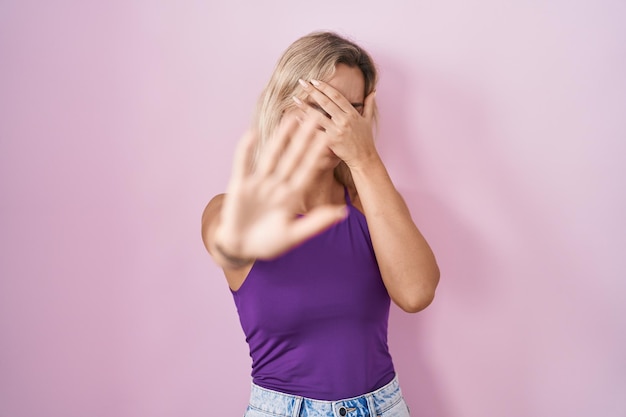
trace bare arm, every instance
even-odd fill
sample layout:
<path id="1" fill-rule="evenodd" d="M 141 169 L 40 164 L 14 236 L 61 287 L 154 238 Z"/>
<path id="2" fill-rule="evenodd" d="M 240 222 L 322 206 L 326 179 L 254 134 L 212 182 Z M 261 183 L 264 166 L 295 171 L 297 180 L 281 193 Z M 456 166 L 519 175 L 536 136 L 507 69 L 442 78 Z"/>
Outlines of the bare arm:
<path id="1" fill-rule="evenodd" d="M 439 269 L 431 249 L 412 219 L 409 211 L 403 199 L 394 186 L 380 158 L 376 155 L 374 159 L 368 163 L 366 169 L 354 168 L 351 171 L 367 221 L 373 245 L 383 280 L 390 296 L 399 307 L 408 312 L 417 312 L 423 310 L 432 302 L 439 279 Z"/>
<path id="2" fill-rule="evenodd" d="M 249 272 L 254 261 L 253 259 L 239 259 L 234 257 L 219 250 L 215 246 L 215 232 L 219 224 L 222 215 L 220 215 L 223 205 L 225 194 L 219 194 L 212 198 L 204 210 L 202 215 L 201 226 L 202 237 L 205 247 L 214 260 L 223 270 L 229 286 L 233 290 L 239 289 Z"/>
<path id="3" fill-rule="evenodd" d="M 331 118 L 326 117 L 306 103 L 300 103 L 299 107 L 308 118 L 315 119 L 327 135 L 331 148 L 349 167 L 366 217 L 376 256 L 384 283 L 390 296 L 399 307 L 408 312 L 416 312 L 425 308 L 432 302 L 439 279 L 439 270 L 434 256 L 428 244 L 414 223 L 404 201 L 393 184 L 375 148 L 372 133 L 372 122 L 375 105 L 373 92 L 365 99 L 363 115 L 359 114 L 347 99 L 327 83 L 312 80 L 310 84 L 303 85 L 309 95 Z"/>
<path id="4" fill-rule="evenodd" d="M 202 218 L 202 236 L 206 249 L 223 269 L 231 288 L 236 290 L 242 284 L 255 259 L 270 259 L 283 253 L 345 217 L 346 208 L 329 205 L 316 207 L 301 219 L 297 215 L 298 204 L 307 186 L 311 183 L 321 156 L 327 149 L 327 142 L 318 136 L 317 124 L 312 121 L 300 125 L 295 118 L 290 118 L 280 127 L 277 136 L 264 149 L 253 172 L 250 167 L 250 160 L 256 136 L 250 132 L 241 140 L 236 153 L 227 193 L 214 197 L 205 209 Z"/>

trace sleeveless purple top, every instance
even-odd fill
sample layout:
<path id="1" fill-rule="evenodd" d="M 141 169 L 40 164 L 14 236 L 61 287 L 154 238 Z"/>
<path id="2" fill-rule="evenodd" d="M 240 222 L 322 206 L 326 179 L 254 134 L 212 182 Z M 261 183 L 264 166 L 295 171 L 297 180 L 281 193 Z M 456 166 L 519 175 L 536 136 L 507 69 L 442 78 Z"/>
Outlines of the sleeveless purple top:
<path id="1" fill-rule="evenodd" d="M 387 336 L 390 299 L 381 277 L 364 215 L 352 205 L 346 192 L 349 214 L 346 219 L 272 261 L 257 260 L 240 289 L 232 292 L 252 359 L 252 377 L 255 384 L 265 388 L 293 395 L 330 401 L 354 397 L 373 391 L 389 383 L 395 375 L 392 360 L 388 350 Z"/>

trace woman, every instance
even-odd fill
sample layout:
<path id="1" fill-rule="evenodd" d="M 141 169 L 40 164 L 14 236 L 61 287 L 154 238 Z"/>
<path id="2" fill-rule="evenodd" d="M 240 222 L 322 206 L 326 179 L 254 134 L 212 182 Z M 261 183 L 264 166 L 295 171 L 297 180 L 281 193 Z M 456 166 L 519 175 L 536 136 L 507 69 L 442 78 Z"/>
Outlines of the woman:
<path id="1" fill-rule="evenodd" d="M 252 394 L 246 416 L 408 416 L 387 345 L 387 324 L 391 299 L 406 312 L 418 312 L 431 304 L 440 275 L 431 249 L 412 220 L 408 209 L 392 182 L 375 148 L 372 129 L 376 118 L 375 89 L 377 74 L 372 58 L 356 44 L 333 33 L 324 32 L 307 35 L 293 43 L 283 55 L 259 101 L 254 128 L 242 138 L 234 159 L 234 166 L 227 193 L 214 197 L 203 212 L 202 235 L 207 250 L 223 269 L 235 301 L 252 359 Z"/>

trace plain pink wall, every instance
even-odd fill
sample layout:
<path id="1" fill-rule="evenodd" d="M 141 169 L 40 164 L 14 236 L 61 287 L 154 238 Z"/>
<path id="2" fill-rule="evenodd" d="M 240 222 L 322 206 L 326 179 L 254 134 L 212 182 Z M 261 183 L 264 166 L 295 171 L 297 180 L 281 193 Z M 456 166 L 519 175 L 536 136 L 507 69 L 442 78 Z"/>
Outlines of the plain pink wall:
<path id="1" fill-rule="evenodd" d="M 92 417 L 242 416 L 248 394 L 250 359 L 226 282 L 203 250 L 199 230 L 200 214 L 209 197 L 225 189 L 234 144 L 247 125 L 254 103 L 278 56 L 291 41 L 315 29 L 332 29 L 352 37 L 370 50 L 380 65 L 381 153 L 439 259 L 443 278 L 434 304 L 418 316 L 392 311 L 390 342 L 407 398 L 415 416 L 458 417 L 626 416 L 625 198 L 626 6 L 617 1 L 516 3 L 489 0 L 387 3 L 370 1 L 264 2 L 161 1 L 99 2 L 1 1 L 0 7 L 0 417 Z"/>

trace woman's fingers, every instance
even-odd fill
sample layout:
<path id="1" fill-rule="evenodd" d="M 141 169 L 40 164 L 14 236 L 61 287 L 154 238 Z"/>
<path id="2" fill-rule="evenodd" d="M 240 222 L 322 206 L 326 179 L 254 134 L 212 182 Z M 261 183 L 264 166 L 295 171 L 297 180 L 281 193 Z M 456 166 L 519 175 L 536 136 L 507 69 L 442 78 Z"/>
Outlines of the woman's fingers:
<path id="1" fill-rule="evenodd" d="M 254 174 L 262 178 L 271 176 L 280 181 L 290 181 L 297 171 L 300 177 L 312 175 L 311 170 L 315 168 L 314 165 L 319 159 L 326 147 L 325 143 L 320 143 L 319 119 L 306 116 L 302 122 L 298 122 L 295 114 L 289 114 L 280 126 L 278 132 L 266 146 L 259 158 Z M 302 177 L 299 182 L 303 184 Z"/>
<path id="2" fill-rule="evenodd" d="M 308 118 L 297 128 L 283 154 L 280 161 L 277 165 L 275 172 L 277 177 L 284 180 L 289 180 L 295 171 L 300 167 L 305 155 L 315 151 L 315 148 L 312 146 L 317 132 L 317 123 L 314 119 Z"/>
<path id="3" fill-rule="evenodd" d="M 302 87 L 309 96 L 316 103 L 327 113 L 334 119 L 341 117 L 346 113 L 355 110 L 344 96 L 335 89 L 327 84 L 322 82 L 313 80 L 317 85 L 306 82 L 302 80 L 299 80 Z"/>
<path id="4" fill-rule="evenodd" d="M 305 120 L 310 118 L 316 121 L 320 127 L 324 130 L 332 129 L 334 123 L 331 119 L 330 115 L 318 105 L 312 105 L 301 100 L 294 96 L 293 98 L 296 105 L 299 108 L 302 115 L 302 119 Z"/>
<path id="5" fill-rule="evenodd" d="M 264 177 L 274 172 L 283 152 L 288 145 L 290 138 L 298 128 L 298 122 L 294 115 L 286 115 L 281 122 L 276 133 L 265 146 L 258 158 L 255 174 Z"/>
<path id="6" fill-rule="evenodd" d="M 254 148 L 257 140 L 257 136 L 253 129 L 249 129 L 243 136 L 238 143 L 235 151 L 232 174 L 232 179 L 239 180 L 250 174 L 252 164 Z"/>
<path id="7" fill-rule="evenodd" d="M 321 232 L 332 225 L 344 219 L 347 214 L 347 210 L 346 206 L 321 206 L 312 210 L 305 216 L 294 221 L 291 227 L 288 238 L 291 241 L 292 245 L 296 245 L 313 236 Z"/>
<path id="8" fill-rule="evenodd" d="M 376 105 L 375 100 L 376 95 L 376 91 L 374 90 L 365 98 L 364 103 L 363 115 L 367 120 L 372 121 L 373 118 Z"/>
<path id="9" fill-rule="evenodd" d="M 314 177 L 317 172 L 320 162 L 324 157 L 328 157 L 331 152 L 328 144 L 327 135 L 316 129 L 313 139 L 298 164 L 290 174 L 290 182 L 293 188 L 298 189 L 306 188 Z"/>
<path id="10" fill-rule="evenodd" d="M 340 92 L 329 84 L 323 81 L 311 80 L 310 90 L 306 90 L 309 94 L 313 95 L 317 102 L 323 107 L 323 103 L 326 103 L 327 100 L 331 102 L 344 113 L 350 113 L 354 111 L 358 111 L 355 106 L 364 104 L 362 103 L 352 103 Z"/>

